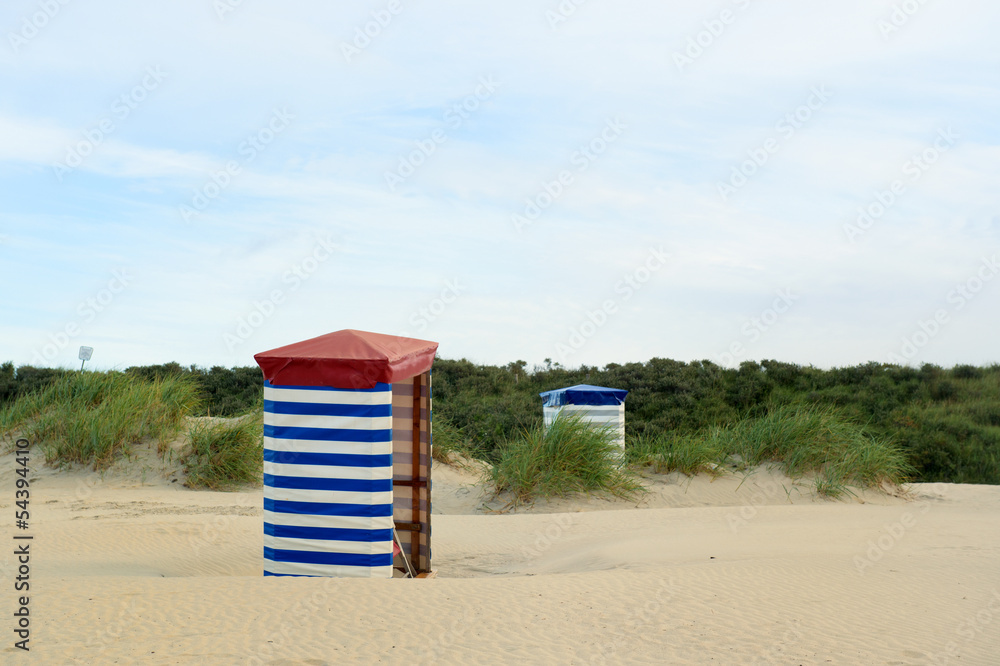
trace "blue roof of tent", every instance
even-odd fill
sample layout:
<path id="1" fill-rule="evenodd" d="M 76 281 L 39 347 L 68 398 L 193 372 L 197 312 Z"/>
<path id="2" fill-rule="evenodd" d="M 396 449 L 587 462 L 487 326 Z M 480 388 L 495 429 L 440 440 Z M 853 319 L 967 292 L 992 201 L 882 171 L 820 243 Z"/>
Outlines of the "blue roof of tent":
<path id="1" fill-rule="evenodd" d="M 543 400 L 543 406 L 554 407 L 568 404 L 583 405 L 618 405 L 623 403 L 628 393 L 626 390 L 588 385 L 577 385 L 540 393 Z"/>

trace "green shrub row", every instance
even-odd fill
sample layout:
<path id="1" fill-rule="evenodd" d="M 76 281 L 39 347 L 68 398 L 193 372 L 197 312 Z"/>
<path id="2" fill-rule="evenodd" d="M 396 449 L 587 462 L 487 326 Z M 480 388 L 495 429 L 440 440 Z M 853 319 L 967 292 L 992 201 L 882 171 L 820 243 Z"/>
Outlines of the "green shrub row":
<path id="1" fill-rule="evenodd" d="M 894 442 L 904 453 L 916 480 L 1000 484 L 1000 365 L 985 367 L 961 365 L 948 369 L 928 364 L 918 368 L 875 363 L 826 370 L 775 361 L 745 362 L 737 368 L 724 368 L 709 361 L 684 362 L 655 358 L 643 363 L 612 364 L 602 367 L 565 368 L 550 361 L 530 369 L 522 360 L 503 366 L 478 365 L 466 360 L 437 359 L 433 372 L 434 416 L 439 444 L 445 448 L 450 427 L 483 459 L 496 463 L 506 442 L 541 424 L 541 403 L 538 392 L 585 382 L 630 390 L 626 403 L 626 434 L 629 444 L 698 436 L 715 428 L 728 428 L 783 408 L 829 407 L 877 440 Z M 171 364 L 130 367 L 123 374 L 142 379 L 187 378 L 193 382 L 199 399 L 196 415 L 237 416 L 262 407 L 262 375 L 257 367 L 202 369 Z M 0 405 L 49 385 L 55 379 L 72 371 L 5 364 L 0 367 Z"/>

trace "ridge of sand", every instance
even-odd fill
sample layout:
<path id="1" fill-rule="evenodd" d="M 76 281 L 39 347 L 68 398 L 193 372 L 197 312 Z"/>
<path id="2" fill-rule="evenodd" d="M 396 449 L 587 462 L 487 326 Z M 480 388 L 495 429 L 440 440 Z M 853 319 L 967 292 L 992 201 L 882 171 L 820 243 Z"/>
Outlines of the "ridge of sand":
<path id="1" fill-rule="evenodd" d="M 602 495 L 575 495 L 565 498 L 540 499 L 528 504 L 512 505 L 508 496 L 494 497 L 481 482 L 477 465 L 451 466 L 435 461 L 432 474 L 435 513 L 452 514 L 501 513 L 560 513 L 564 512 L 721 506 L 745 506 L 816 504 L 837 501 L 862 504 L 901 505 L 911 499 L 912 490 L 890 489 L 886 492 L 854 488 L 836 500 L 820 496 L 815 492 L 811 477 L 791 479 L 775 465 L 762 465 L 747 471 L 726 470 L 722 475 L 714 477 L 706 474 L 689 477 L 681 473 L 657 474 L 649 468 L 639 474 L 645 491 L 631 500 Z"/>
<path id="2" fill-rule="evenodd" d="M 932 664 L 996 664 L 1000 648 L 1000 487 L 915 483 L 905 498 L 872 493 L 837 501 L 823 499 L 774 470 L 760 469 L 745 479 L 647 475 L 650 491 L 640 503 L 589 497 L 559 499 L 499 514 L 470 471 L 434 465 L 433 562 L 439 578 L 427 581 L 262 578 L 262 488 L 229 493 L 189 490 L 172 462 L 159 465 L 151 448 L 104 474 L 44 468 L 37 452 L 32 463 L 31 657 L 44 664 L 142 663 L 147 664 L 505 663 Z M 0 648 L 3 662 L 12 661 L 15 559 L 9 547 L 0 559 L 7 640 Z M 0 511 L 13 511 L 14 455 L 0 455 Z"/>

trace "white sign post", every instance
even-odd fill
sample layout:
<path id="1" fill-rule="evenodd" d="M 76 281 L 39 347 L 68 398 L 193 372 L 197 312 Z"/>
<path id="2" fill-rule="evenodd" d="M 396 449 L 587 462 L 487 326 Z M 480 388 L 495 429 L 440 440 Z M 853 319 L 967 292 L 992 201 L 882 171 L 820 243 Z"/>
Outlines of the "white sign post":
<path id="1" fill-rule="evenodd" d="M 82 361 L 81 364 L 81 371 L 83 371 L 84 366 L 85 362 L 91 359 L 93 352 L 93 348 L 86 346 L 80 346 L 78 358 Z"/>

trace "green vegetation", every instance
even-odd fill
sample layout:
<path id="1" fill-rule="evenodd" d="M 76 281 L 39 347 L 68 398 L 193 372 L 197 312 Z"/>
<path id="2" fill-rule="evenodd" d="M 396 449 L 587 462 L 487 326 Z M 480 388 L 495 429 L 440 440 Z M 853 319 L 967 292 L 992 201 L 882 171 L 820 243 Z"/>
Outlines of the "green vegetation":
<path id="1" fill-rule="evenodd" d="M 263 440 L 262 413 L 254 413 L 232 420 L 196 423 L 190 430 L 191 450 L 183 460 L 187 474 L 187 485 L 194 488 L 207 488 L 215 490 L 227 490 L 243 484 L 260 482 L 263 458 Z"/>
<path id="2" fill-rule="evenodd" d="M 557 418 L 548 429 L 538 426 L 524 432 L 521 436 L 505 441 L 498 450 L 495 463 L 489 468 L 488 477 L 497 494 L 509 493 L 514 504 L 532 500 L 537 496 L 544 497 L 563 496 L 576 492 L 603 492 L 622 497 L 631 497 L 640 492 L 641 486 L 632 475 L 621 468 L 618 458 L 621 449 L 614 443 L 615 433 L 608 428 L 592 428 L 577 416 L 569 418 Z"/>
<path id="3" fill-rule="evenodd" d="M 832 470 L 832 478 L 861 487 L 877 487 L 884 483 L 900 485 L 913 471 L 900 448 L 892 443 L 869 436 L 860 426 L 845 419 L 834 409 L 827 407 L 808 407 L 786 406 L 778 408 L 759 418 L 746 420 L 716 431 L 715 438 L 722 449 L 738 456 L 743 467 L 752 467 L 764 462 L 779 462 L 789 476 L 800 476 L 810 472 Z"/>
<path id="4" fill-rule="evenodd" d="M 184 367 L 174 362 L 160 365 L 128 367 L 124 372 L 128 376 L 147 381 L 172 378 L 183 378 L 195 384 L 199 397 L 199 404 L 191 416 L 239 416 L 262 406 L 262 374 L 258 367 L 242 367 L 229 369 L 218 366 L 206 369 L 195 366 Z M 20 366 L 15 369 L 13 363 L 8 362 L 0 365 L 0 405 L 36 391 L 49 385 L 58 379 L 79 373 L 78 371 L 58 368 L 38 368 L 31 366 Z"/>
<path id="5" fill-rule="evenodd" d="M 145 379 L 155 379 L 165 377 L 187 377 L 197 384 L 202 401 L 202 408 L 192 416 L 223 416 L 227 417 L 240 416 L 263 408 L 262 373 L 258 367 L 241 367 L 229 369 L 218 366 L 207 369 L 192 366 L 185 368 L 176 363 L 152 366 L 134 366 L 125 370 L 126 374 Z"/>
<path id="6" fill-rule="evenodd" d="M 179 432 L 185 416 L 198 408 L 199 401 L 196 386 L 189 378 L 169 377 L 153 381 L 143 381 L 123 373 L 72 372 L 63 374 L 46 386 L 6 404 L 0 410 L 0 435 L 7 436 L 17 433 L 39 443 L 48 463 L 70 462 L 90 465 L 102 470 L 130 451 L 130 447 L 146 437 L 159 442 L 161 446 Z"/>
<path id="7" fill-rule="evenodd" d="M 198 381 L 189 373 L 80 372 L 65 371 L 52 374 L 50 382 L 0 407 L 0 435 L 9 436 L 16 434 L 38 442 L 49 464 L 77 463 L 105 469 L 118 459 L 128 455 L 133 445 L 144 439 L 156 441 L 160 455 L 166 454 L 166 444 L 181 432 L 185 417 L 201 411 L 203 393 Z M 258 410 L 232 420 L 196 423 L 190 430 L 191 449 L 183 459 L 190 486 L 218 489 L 259 481 L 262 467 L 262 413 Z"/>
<path id="8" fill-rule="evenodd" d="M 462 456 L 466 458 L 483 458 L 483 452 L 458 428 L 445 417 L 434 415 L 432 424 L 433 436 L 433 445 L 432 454 L 434 459 L 449 464 L 455 464 L 457 460 L 456 456 Z"/>
<path id="9" fill-rule="evenodd" d="M 1000 484 L 1000 365 L 981 367 L 961 365 L 947 370 L 930 364 L 915 368 L 875 363 L 825 370 L 774 361 L 746 362 L 731 370 L 707 361 L 684 363 L 656 357 L 646 362 L 569 369 L 552 362 L 529 370 L 523 360 L 501 366 L 476 365 L 466 360 L 437 359 L 433 371 L 435 456 L 444 460 L 457 453 L 496 464 L 509 454 L 515 440 L 539 443 L 541 420 L 540 391 L 581 383 L 628 388 L 626 428 L 627 463 L 669 471 L 718 473 L 737 456 L 746 463 L 772 459 L 793 474 L 811 473 L 821 491 L 837 494 L 845 485 L 875 485 L 909 476 L 915 481 Z M 152 384 L 193 386 L 197 398 L 185 413 L 191 415 L 236 416 L 261 409 L 262 377 L 257 367 L 205 369 L 169 364 L 128 368 L 124 373 L 83 373 L 122 376 Z M 37 434 L 60 428 L 82 430 L 79 404 L 65 407 L 66 418 L 54 416 L 56 402 L 33 402 L 52 388 L 81 375 L 76 371 L 0 364 L 0 430 L 34 427 Z M 65 459 L 87 459 L 103 466 L 134 435 L 96 436 L 92 429 L 88 454 L 78 432 Z M 149 410 L 120 411 L 127 421 Z M 102 427 L 109 430 L 112 417 L 106 416 Z"/>
<path id="10" fill-rule="evenodd" d="M 674 436 L 663 434 L 656 435 L 646 434 L 636 436 L 628 441 L 625 452 L 625 462 L 632 467 L 650 466 L 657 473 L 680 472 L 690 476 L 705 472 L 717 477 L 721 472 L 722 468 L 720 463 L 725 455 L 716 437 L 718 430 L 706 433 Z"/>
<path id="11" fill-rule="evenodd" d="M 662 470 L 705 471 L 718 462 L 715 449 L 728 447 L 727 440 L 751 427 L 764 430 L 802 409 L 816 418 L 826 409 L 835 409 L 836 417 L 825 417 L 845 427 L 861 428 L 870 441 L 882 443 L 871 451 L 886 451 L 892 441 L 912 468 L 912 481 L 1000 484 L 1000 364 L 988 367 L 958 366 L 949 370 L 928 364 L 918 369 L 878 363 L 826 370 L 773 361 L 743 362 L 738 369 L 726 369 L 705 360 L 687 363 L 655 358 L 647 362 L 567 369 L 551 363 L 528 371 L 521 361 L 501 367 L 477 365 L 465 360 L 436 360 L 433 373 L 435 419 L 444 416 L 479 446 L 483 458 L 494 463 L 498 449 L 512 434 L 541 424 L 540 391 L 582 383 L 629 389 L 626 405 L 626 440 L 631 462 L 644 459 Z M 839 476 L 836 467 L 824 467 L 832 484 Z M 803 428 L 804 417 L 787 428 Z M 770 420 L 754 421 L 772 413 Z"/>
<path id="12" fill-rule="evenodd" d="M 730 466 L 743 472 L 764 463 L 775 463 L 787 475 L 794 478 L 813 475 L 816 488 L 821 495 L 838 496 L 849 487 L 873 488 L 903 484 L 914 471 L 901 447 L 870 435 L 860 426 L 843 417 L 835 408 L 826 407 L 783 406 L 759 417 L 740 420 L 730 425 L 714 427 L 700 433 L 677 436 L 664 435 L 636 437 L 626 449 L 626 459 L 632 465 L 651 465 L 658 473 L 677 471 L 690 475 L 701 473 L 720 474 Z"/>

